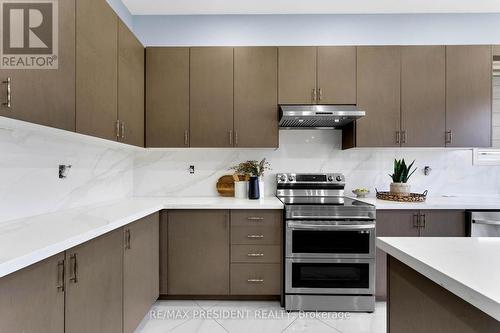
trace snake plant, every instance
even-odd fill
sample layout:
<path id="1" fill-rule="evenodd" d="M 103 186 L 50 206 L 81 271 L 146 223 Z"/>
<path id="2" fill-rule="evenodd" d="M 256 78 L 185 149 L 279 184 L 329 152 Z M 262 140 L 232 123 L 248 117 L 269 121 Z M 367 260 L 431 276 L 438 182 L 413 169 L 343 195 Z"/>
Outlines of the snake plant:
<path id="1" fill-rule="evenodd" d="M 417 169 L 416 166 L 413 170 L 411 170 L 415 162 L 415 160 L 409 165 L 407 166 L 405 162 L 404 158 L 401 160 L 394 159 L 394 173 L 391 175 L 389 175 L 392 179 L 394 183 L 407 183 L 409 179 L 412 175 Z"/>

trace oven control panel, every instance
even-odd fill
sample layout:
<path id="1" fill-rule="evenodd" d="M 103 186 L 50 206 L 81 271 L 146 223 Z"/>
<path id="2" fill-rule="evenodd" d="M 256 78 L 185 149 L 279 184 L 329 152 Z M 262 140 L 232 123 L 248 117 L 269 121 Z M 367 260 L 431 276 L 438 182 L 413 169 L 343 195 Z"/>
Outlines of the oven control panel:
<path id="1" fill-rule="evenodd" d="M 343 174 L 337 173 L 319 173 L 315 174 L 309 173 L 304 173 L 300 174 L 294 173 L 281 173 L 277 175 L 277 180 L 278 184 L 287 183 L 293 183 L 298 184 L 302 183 L 331 184 L 341 184 L 345 183 L 345 178 Z"/>

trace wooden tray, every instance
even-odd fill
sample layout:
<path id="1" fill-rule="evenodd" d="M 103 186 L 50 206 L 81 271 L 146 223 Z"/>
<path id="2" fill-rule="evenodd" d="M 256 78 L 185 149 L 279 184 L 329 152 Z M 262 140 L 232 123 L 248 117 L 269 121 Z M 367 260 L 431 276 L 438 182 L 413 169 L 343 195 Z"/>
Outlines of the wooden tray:
<path id="1" fill-rule="evenodd" d="M 403 202 L 425 202 L 428 191 L 427 190 L 420 194 L 421 193 L 410 193 L 409 195 L 405 195 L 397 194 L 389 192 L 379 192 L 376 188 L 376 198 L 382 200 L 390 201 Z"/>
<path id="2" fill-rule="evenodd" d="M 224 197 L 234 197 L 234 180 L 232 175 L 223 175 L 225 176 L 220 177 L 217 182 L 216 187 L 219 194 Z"/>

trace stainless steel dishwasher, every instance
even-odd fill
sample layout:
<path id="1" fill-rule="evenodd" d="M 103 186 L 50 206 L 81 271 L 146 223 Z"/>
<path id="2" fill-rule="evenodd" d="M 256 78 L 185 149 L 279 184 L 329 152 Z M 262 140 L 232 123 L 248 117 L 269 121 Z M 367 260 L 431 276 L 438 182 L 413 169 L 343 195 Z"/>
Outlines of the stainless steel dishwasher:
<path id="1" fill-rule="evenodd" d="M 500 237 L 500 211 L 473 211 L 468 213 L 469 218 L 468 221 L 468 235 L 471 237 Z"/>

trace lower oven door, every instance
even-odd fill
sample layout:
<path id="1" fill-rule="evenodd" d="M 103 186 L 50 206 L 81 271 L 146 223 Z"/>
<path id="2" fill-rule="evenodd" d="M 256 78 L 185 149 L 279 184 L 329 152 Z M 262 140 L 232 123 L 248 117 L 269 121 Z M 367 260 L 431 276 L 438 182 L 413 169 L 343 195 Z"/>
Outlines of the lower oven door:
<path id="1" fill-rule="evenodd" d="M 375 259 L 288 259 L 286 261 L 285 293 L 290 294 L 352 294 L 373 295 L 375 290 L 374 286 L 375 272 Z"/>
<path id="2" fill-rule="evenodd" d="M 375 221 L 342 221 L 331 220 L 327 221 L 301 220 L 286 220 L 286 258 L 365 258 L 370 259 L 375 258 Z"/>

